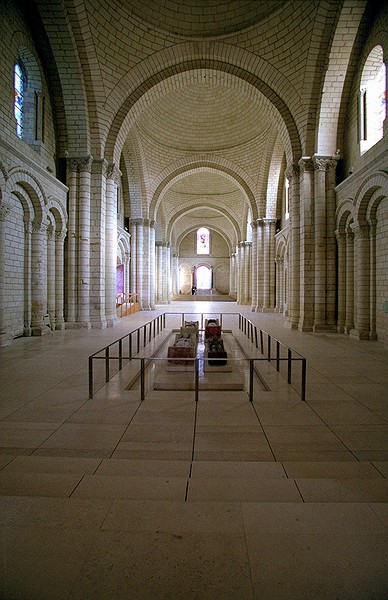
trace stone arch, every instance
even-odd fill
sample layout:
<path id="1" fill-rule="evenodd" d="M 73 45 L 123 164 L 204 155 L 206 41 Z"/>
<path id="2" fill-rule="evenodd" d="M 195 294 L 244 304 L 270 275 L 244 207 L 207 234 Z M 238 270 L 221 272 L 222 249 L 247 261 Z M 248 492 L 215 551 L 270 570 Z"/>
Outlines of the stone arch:
<path id="1" fill-rule="evenodd" d="M 342 139 L 348 101 L 347 94 L 348 90 L 347 73 L 351 65 L 352 53 L 348 52 L 344 53 L 344 36 L 346 36 L 346 43 L 349 48 L 353 46 L 358 32 L 365 7 L 361 4 L 352 6 L 351 12 L 345 5 L 341 10 L 336 29 L 331 45 L 329 59 L 323 84 L 317 126 L 316 146 L 315 153 L 332 156 L 340 145 Z"/>
<path id="2" fill-rule="evenodd" d="M 216 232 L 223 238 L 227 245 L 230 253 L 234 252 L 233 251 L 231 241 L 219 227 L 212 225 L 213 226 L 206 225 L 207 229 L 208 228 L 211 232 L 212 230 Z M 187 236 L 189 234 L 196 231 L 199 227 L 200 226 L 196 226 L 194 227 L 190 227 L 185 230 L 186 231 L 181 232 L 176 241 L 176 247 L 179 248 L 179 246 L 183 238 Z"/>
<path id="3" fill-rule="evenodd" d="M 237 242 L 241 240 L 241 231 L 239 225 L 233 217 L 227 213 L 223 212 L 217 207 L 212 207 L 215 212 L 219 212 L 221 216 L 225 217 L 231 224 L 235 233 Z M 191 204 L 189 208 L 184 208 L 174 214 L 174 222 L 180 218 L 184 214 L 191 211 L 196 209 L 202 206 L 200 202 L 195 204 Z M 187 230 L 178 237 L 176 244 L 179 245 L 181 239 L 191 231 L 195 231 L 198 227 L 193 227 Z M 173 222 L 170 222 L 167 228 L 167 240 L 169 240 L 171 235 L 171 230 L 173 226 Z M 226 241 L 226 235 L 219 228 L 212 226 L 212 228 L 223 236 Z M 229 240 L 228 245 L 231 245 Z M 208 224 L 205 226 L 209 228 Z"/>
<path id="4" fill-rule="evenodd" d="M 302 152 L 299 133 L 288 103 L 282 98 L 299 97 L 296 90 L 290 90 L 290 83 L 277 71 L 268 68 L 268 64 L 257 56 L 256 64 L 252 64 L 252 55 L 240 50 L 238 58 L 238 65 L 231 62 L 229 47 L 218 44 L 208 47 L 206 43 L 202 45 L 203 53 L 213 57 L 219 53 L 220 59 L 200 57 L 195 59 L 187 57 L 192 55 L 193 49 L 190 44 L 188 49 L 184 43 L 178 48 L 182 60 L 178 63 L 174 53 L 160 53 L 157 63 L 155 58 L 144 63 L 150 62 L 148 70 L 143 63 L 136 79 L 136 68 L 127 76 L 115 90 L 115 98 L 109 97 L 106 104 L 106 108 L 110 113 L 115 115 L 111 124 L 105 146 L 105 156 L 110 158 L 113 162 L 117 162 L 126 138 L 138 113 L 143 109 L 148 101 L 147 97 L 149 92 L 157 85 L 181 73 L 197 70 L 208 69 L 229 74 L 246 83 L 253 94 L 261 93 L 267 112 L 279 125 L 279 132 L 282 138 L 289 162 L 299 159 Z M 143 78 L 145 73 L 152 73 L 147 79 Z M 125 98 L 121 105 L 116 101 Z M 166 62 L 169 67 L 162 67 Z"/>
<path id="5" fill-rule="evenodd" d="M 216 173 L 220 174 L 226 177 L 231 181 L 239 188 L 246 199 L 252 211 L 253 218 L 257 218 L 257 208 L 253 188 L 246 183 L 248 178 L 244 178 L 242 173 L 233 168 L 227 161 L 221 160 L 209 160 L 205 158 L 191 157 L 188 159 L 183 159 L 168 169 L 161 173 L 155 185 L 155 191 L 150 206 L 150 218 L 154 220 L 158 206 L 162 199 L 164 193 L 177 181 L 190 173 L 204 171 Z M 250 183 L 253 187 L 253 182 Z"/>
<path id="6" fill-rule="evenodd" d="M 44 224 L 46 216 L 46 195 L 39 181 L 32 175 L 24 170 L 16 169 L 10 171 L 10 175 L 7 184 L 8 193 L 17 193 L 23 189 L 25 193 L 30 200 L 34 213 L 33 217 L 34 219 L 35 225 L 40 226 Z"/>
<path id="7" fill-rule="evenodd" d="M 367 223 L 369 209 L 371 201 L 373 206 L 376 198 L 382 197 L 387 197 L 388 193 L 388 174 L 383 171 L 379 171 L 366 178 L 359 187 L 354 200 L 354 210 L 355 218 L 361 226 Z"/>

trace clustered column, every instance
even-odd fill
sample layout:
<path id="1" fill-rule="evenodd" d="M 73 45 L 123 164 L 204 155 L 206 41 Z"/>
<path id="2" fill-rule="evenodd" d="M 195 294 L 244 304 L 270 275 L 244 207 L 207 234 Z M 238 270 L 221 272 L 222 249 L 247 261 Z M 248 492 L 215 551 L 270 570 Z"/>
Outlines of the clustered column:
<path id="1" fill-rule="evenodd" d="M 292 165 L 287 170 L 287 177 L 290 183 L 289 186 L 290 210 L 289 214 L 290 226 L 290 242 L 289 265 L 289 275 L 288 279 L 289 291 L 288 296 L 289 300 L 288 323 L 291 329 L 297 329 L 299 324 L 300 310 L 300 199 L 299 176 L 299 167 L 296 165 Z"/>
<path id="2" fill-rule="evenodd" d="M 0 204 L 0 347 L 7 345 L 11 342 L 11 335 L 6 334 L 5 317 L 6 319 L 5 310 L 6 305 L 5 292 L 5 284 L 4 280 L 5 276 L 4 272 L 5 258 L 5 220 L 10 210 L 9 206 L 2 201 Z"/>
<path id="3" fill-rule="evenodd" d="M 133 219 L 130 223 L 131 229 L 132 283 L 135 289 L 136 293 L 138 293 L 142 310 L 152 310 L 155 306 L 155 236 L 154 223 L 147 219 Z"/>

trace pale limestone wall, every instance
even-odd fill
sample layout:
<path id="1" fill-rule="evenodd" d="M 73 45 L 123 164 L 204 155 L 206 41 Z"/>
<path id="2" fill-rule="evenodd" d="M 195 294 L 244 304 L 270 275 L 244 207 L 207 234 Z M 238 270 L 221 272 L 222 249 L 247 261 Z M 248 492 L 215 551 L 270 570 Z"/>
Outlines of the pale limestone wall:
<path id="1" fill-rule="evenodd" d="M 376 231 L 376 308 L 377 306 L 376 323 L 377 337 L 388 344 L 388 197 L 380 205 L 376 213 L 377 224 Z M 384 311 L 384 302 L 386 307 Z"/>
<path id="2" fill-rule="evenodd" d="M 228 247 L 221 235 L 213 231 L 211 234 L 210 255 L 195 255 L 195 232 L 192 232 L 184 237 L 179 247 L 179 266 L 183 271 L 185 275 L 185 287 L 183 291 L 187 294 L 191 284 L 191 279 L 189 273 L 192 273 L 195 266 L 205 265 L 213 269 L 213 281 L 214 289 L 222 294 L 228 294 L 230 283 L 230 263 Z"/>
<path id="3" fill-rule="evenodd" d="M 13 146 L 17 152 L 40 165 L 51 172 L 55 172 L 55 157 L 56 151 L 54 126 L 50 93 L 40 60 L 26 24 L 13 6 L 7 2 L 2 2 L 0 6 L 0 31 L 2 64 L 0 86 L 1 126 L 0 131 L 0 139 L 5 140 Z M 30 134 L 32 138 L 27 144 L 16 136 L 16 121 L 14 116 L 13 95 L 9 93 L 13 88 L 14 64 L 20 58 L 25 61 L 27 80 L 27 93 L 32 96 L 33 102 L 35 93 L 44 98 L 44 140 L 41 142 L 41 132 L 38 133 L 38 140 L 35 139 L 34 126 Z M 35 106 L 31 106 L 29 110 L 32 121 L 34 118 Z"/>

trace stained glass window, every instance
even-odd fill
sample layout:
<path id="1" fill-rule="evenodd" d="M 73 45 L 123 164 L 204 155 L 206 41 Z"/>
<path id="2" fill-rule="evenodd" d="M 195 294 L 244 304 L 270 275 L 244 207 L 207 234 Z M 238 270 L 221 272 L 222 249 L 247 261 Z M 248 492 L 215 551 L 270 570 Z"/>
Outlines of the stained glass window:
<path id="1" fill-rule="evenodd" d="M 14 68 L 14 115 L 16 120 L 17 128 L 17 134 L 19 138 L 23 138 L 23 111 L 24 89 L 24 79 L 23 72 L 21 66 L 17 63 Z"/>
<path id="2" fill-rule="evenodd" d="M 201 228 L 197 230 L 197 254 L 206 255 L 208 255 L 210 251 L 209 236 L 209 230 L 206 228 Z"/>

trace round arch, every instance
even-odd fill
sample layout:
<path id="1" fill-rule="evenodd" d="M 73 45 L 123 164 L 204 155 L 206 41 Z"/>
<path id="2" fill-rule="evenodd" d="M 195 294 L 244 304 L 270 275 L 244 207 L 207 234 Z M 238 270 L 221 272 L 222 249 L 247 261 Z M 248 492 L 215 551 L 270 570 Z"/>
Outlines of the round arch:
<path id="1" fill-rule="evenodd" d="M 115 115 L 110 128 L 105 146 L 105 157 L 114 163 L 118 163 L 125 140 L 129 133 L 136 118 L 153 98 L 153 88 L 181 73 L 206 69 L 220 72 L 231 75 L 245 83 L 252 94 L 261 94 L 268 117 L 279 124 L 279 133 L 283 141 L 288 163 L 299 159 L 302 153 L 299 133 L 294 119 L 288 105 L 283 98 L 290 95 L 289 82 L 287 86 L 285 80 L 280 83 L 275 81 L 265 82 L 258 74 L 268 72 L 268 66 L 264 61 L 257 73 L 248 70 L 232 63 L 206 58 L 199 58 L 195 60 L 185 60 L 183 57 L 181 62 L 156 72 L 146 80 L 139 84 L 128 94 L 127 90 L 131 88 L 130 84 L 121 94 L 117 92 L 117 97 L 126 98 L 120 106 L 112 107 Z M 249 55 L 249 64 L 253 58 Z M 162 60 L 159 64 L 165 64 Z M 214 55 L 213 48 L 211 54 Z"/>
<path id="2" fill-rule="evenodd" d="M 204 159 L 200 160 L 199 158 L 195 159 L 192 158 L 189 160 L 180 161 L 180 164 L 172 166 L 159 177 L 160 181 L 157 185 L 150 206 L 150 218 L 154 220 L 159 205 L 166 191 L 175 183 L 189 174 L 201 172 L 207 172 L 219 174 L 224 176 L 234 183 L 238 187 L 245 198 L 252 211 L 253 218 L 257 218 L 257 207 L 253 190 L 253 181 L 251 188 L 247 183 L 246 179 L 243 178 L 243 174 L 233 170 L 230 164 L 225 164 L 225 161 L 211 161 Z"/>

